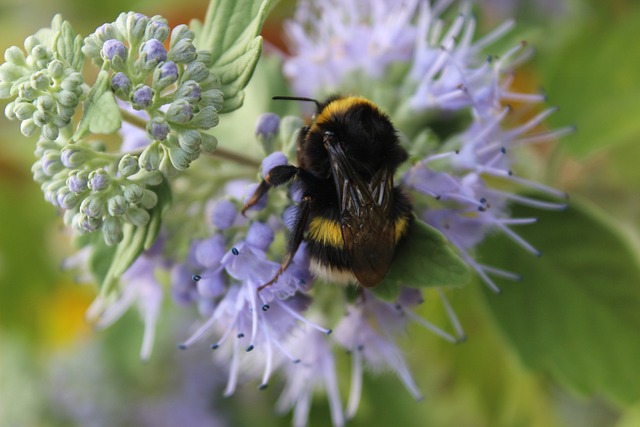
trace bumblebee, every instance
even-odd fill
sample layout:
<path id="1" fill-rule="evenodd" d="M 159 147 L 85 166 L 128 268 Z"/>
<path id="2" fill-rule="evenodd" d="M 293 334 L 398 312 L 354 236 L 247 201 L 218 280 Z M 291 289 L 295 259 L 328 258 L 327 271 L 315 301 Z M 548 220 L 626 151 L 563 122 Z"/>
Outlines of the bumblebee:
<path id="1" fill-rule="evenodd" d="M 259 290 L 274 283 L 290 264 L 302 241 L 305 241 L 312 272 L 318 277 L 338 283 L 356 283 L 368 288 L 377 286 L 388 272 L 396 248 L 406 235 L 413 219 L 412 208 L 409 198 L 399 187 L 394 186 L 393 177 L 396 170 L 409 156 L 399 143 L 396 130 L 387 116 L 372 102 L 362 97 L 333 95 L 323 103 L 310 98 L 288 97 L 273 97 L 279 99 L 315 102 L 317 109 L 309 124 L 300 129 L 297 144 L 297 166 L 287 164 L 272 168 L 243 208 L 243 213 L 274 187 L 296 181 L 302 190 L 302 199 L 296 207 L 285 253 L 278 271 L 273 279 L 259 288 Z"/>

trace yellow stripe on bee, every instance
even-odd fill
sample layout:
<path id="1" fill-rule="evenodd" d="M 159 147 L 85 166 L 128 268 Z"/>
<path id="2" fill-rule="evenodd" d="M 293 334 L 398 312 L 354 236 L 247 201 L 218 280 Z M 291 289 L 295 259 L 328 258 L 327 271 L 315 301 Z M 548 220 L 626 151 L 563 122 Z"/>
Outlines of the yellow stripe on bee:
<path id="1" fill-rule="evenodd" d="M 339 248 L 343 247 L 343 240 L 341 226 L 339 222 L 321 217 L 314 217 L 309 224 L 309 236 L 311 240 L 318 242 L 326 246 L 331 246 Z"/>
<path id="2" fill-rule="evenodd" d="M 406 217 L 399 217 L 396 222 L 395 227 L 395 242 L 397 243 L 406 233 L 408 229 L 409 223 L 409 219 Z"/>
<path id="3" fill-rule="evenodd" d="M 342 248 L 344 246 L 341 226 L 338 221 L 328 219 L 320 217 L 314 217 L 309 224 L 309 239 L 327 246 L 330 246 L 338 248 Z M 409 223 L 409 219 L 405 217 L 401 217 L 397 219 L 395 226 L 395 241 L 396 243 L 406 234 Z"/>
<path id="4" fill-rule="evenodd" d="M 354 107 L 361 105 L 366 105 L 377 111 L 378 107 L 372 102 L 366 98 L 354 96 L 349 96 L 351 97 L 340 98 L 333 101 L 326 105 L 318 116 L 313 124 L 312 129 L 317 125 L 321 125 L 334 119 L 333 116 L 343 114 Z"/>

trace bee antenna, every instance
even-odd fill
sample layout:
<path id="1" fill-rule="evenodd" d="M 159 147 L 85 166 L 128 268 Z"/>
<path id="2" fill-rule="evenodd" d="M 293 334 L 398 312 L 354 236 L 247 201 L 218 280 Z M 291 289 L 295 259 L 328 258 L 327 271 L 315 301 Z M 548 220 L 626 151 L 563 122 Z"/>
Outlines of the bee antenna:
<path id="1" fill-rule="evenodd" d="M 273 96 L 272 99 L 275 100 L 287 100 L 300 101 L 311 102 L 315 103 L 317 108 L 320 109 L 321 105 L 319 101 L 315 99 L 306 97 L 302 97 L 282 96 Z"/>

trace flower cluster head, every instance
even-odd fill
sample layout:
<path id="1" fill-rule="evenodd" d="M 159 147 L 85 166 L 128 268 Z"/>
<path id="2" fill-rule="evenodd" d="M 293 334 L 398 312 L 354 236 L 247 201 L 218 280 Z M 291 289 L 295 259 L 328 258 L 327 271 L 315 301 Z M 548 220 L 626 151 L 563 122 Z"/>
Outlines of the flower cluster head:
<path id="1" fill-rule="evenodd" d="M 218 113 L 223 101 L 217 77 L 209 71 L 211 56 L 209 52 L 196 49 L 193 43 L 194 34 L 186 25 L 179 25 L 171 31 L 164 19 L 158 16 L 150 18 L 138 13 L 122 13 L 115 22 L 103 25 L 85 39 L 75 35 L 68 23 L 57 16 L 50 27 L 25 40 L 26 56 L 18 47 L 10 47 L 5 54 L 6 62 L 0 66 L 0 96 L 13 99 L 4 110 L 8 118 L 22 120 L 21 131 L 28 136 L 39 134 L 36 152 L 37 159 L 32 168 L 35 180 L 41 184 L 46 200 L 63 210 L 65 223 L 82 234 L 101 230 L 107 245 L 120 243 L 127 233 L 127 227 L 146 227 L 160 208 L 168 202 L 166 179 L 187 168 L 203 152 L 213 152 L 218 141 L 206 131 L 218 124 Z M 92 87 L 85 82 L 81 73 L 86 57 L 102 69 Z M 122 131 L 122 142 L 119 148 L 101 140 L 101 135 Z M 76 123 L 72 120 L 83 103 L 85 115 Z"/>
<path id="2" fill-rule="evenodd" d="M 218 113 L 223 101 L 217 78 L 209 69 L 211 56 L 207 51 L 197 50 L 193 43 L 194 33 L 185 25 L 178 25 L 171 32 L 165 20 L 158 16 L 150 18 L 138 13 L 131 12 L 122 14 L 112 23 L 103 25 L 85 40 L 82 52 L 109 73 L 111 90 L 117 98 L 144 117 L 149 144 L 138 157 L 140 167 L 148 171 L 160 170 L 166 175 L 172 175 L 187 168 L 203 151 L 212 152 L 217 144 L 216 138 L 205 132 L 218 124 Z M 169 39 L 169 49 L 164 47 Z"/>
<path id="3" fill-rule="evenodd" d="M 87 89 L 81 73 L 83 56 L 79 49 L 81 40 L 79 36 L 75 36 L 69 24 L 57 16 L 53 21 L 50 29 L 41 30 L 38 34 L 28 37 L 23 44 L 26 52 L 15 46 L 6 49 L 4 57 L 6 62 L 0 65 L 0 98 L 13 100 L 5 107 L 5 114 L 10 120 L 18 119 L 21 123 L 21 132 L 26 136 L 38 135 L 46 141 L 56 141 L 60 131 L 69 125 L 78 105 Z"/>

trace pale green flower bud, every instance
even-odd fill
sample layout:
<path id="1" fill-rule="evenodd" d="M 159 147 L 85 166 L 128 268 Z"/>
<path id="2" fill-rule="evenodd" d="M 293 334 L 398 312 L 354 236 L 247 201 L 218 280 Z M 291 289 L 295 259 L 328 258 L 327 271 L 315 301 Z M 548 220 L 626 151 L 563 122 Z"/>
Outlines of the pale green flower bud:
<path id="1" fill-rule="evenodd" d="M 5 52 L 4 57 L 6 62 L 14 64 L 20 67 L 26 66 L 26 58 L 23 51 L 19 48 L 15 46 L 10 46 Z"/>
<path id="2" fill-rule="evenodd" d="M 63 63 L 58 60 L 54 60 L 49 63 L 49 64 L 47 68 L 50 76 L 55 80 L 58 81 L 64 76 L 65 67 Z"/>
<path id="3" fill-rule="evenodd" d="M 135 204 L 139 203 L 144 195 L 143 190 L 141 187 L 135 184 L 129 184 L 125 189 L 123 194 L 125 199 L 130 203 Z"/>
<path id="4" fill-rule="evenodd" d="M 125 154 L 120 161 L 118 165 L 118 170 L 121 175 L 125 177 L 128 177 L 136 173 L 140 170 L 137 157 L 129 154 Z"/>
<path id="5" fill-rule="evenodd" d="M 202 137 L 200 131 L 190 130 L 178 133 L 178 141 L 180 148 L 189 153 L 194 153 L 199 151 L 201 146 L 202 141 Z"/>
<path id="6" fill-rule="evenodd" d="M 127 221 L 139 227 L 145 226 L 149 222 L 150 216 L 148 212 L 143 209 L 135 207 L 130 207 L 130 209 L 126 212 L 124 216 Z"/>
<path id="7" fill-rule="evenodd" d="M 38 130 L 38 126 L 34 123 L 33 119 L 28 119 L 23 121 L 22 122 L 20 128 L 22 134 L 25 136 L 29 137 L 34 135 Z"/>
<path id="8" fill-rule="evenodd" d="M 210 134 L 209 134 L 202 132 L 201 135 L 202 139 L 201 146 L 202 150 L 208 153 L 212 153 L 216 148 L 218 144 L 218 141 L 216 137 Z"/>
<path id="9" fill-rule="evenodd" d="M 140 202 L 140 203 L 144 208 L 149 209 L 153 208 L 157 203 L 158 199 L 156 193 L 150 190 L 143 190 L 143 196 Z"/>
<path id="10" fill-rule="evenodd" d="M 152 143 L 144 149 L 142 153 L 139 158 L 139 164 L 140 168 L 145 170 L 150 171 L 158 169 L 159 164 L 161 159 L 159 145 L 156 143 Z"/>
<path id="11" fill-rule="evenodd" d="M 116 195 L 108 200 L 108 211 L 109 215 L 115 216 L 119 216 L 124 215 L 129 208 L 129 204 L 123 195 Z"/>
<path id="12" fill-rule="evenodd" d="M 104 221 L 101 228 L 104 240 L 107 245 L 112 246 L 118 243 L 123 239 L 124 235 L 122 227 L 122 220 L 111 216 L 107 216 Z"/>

